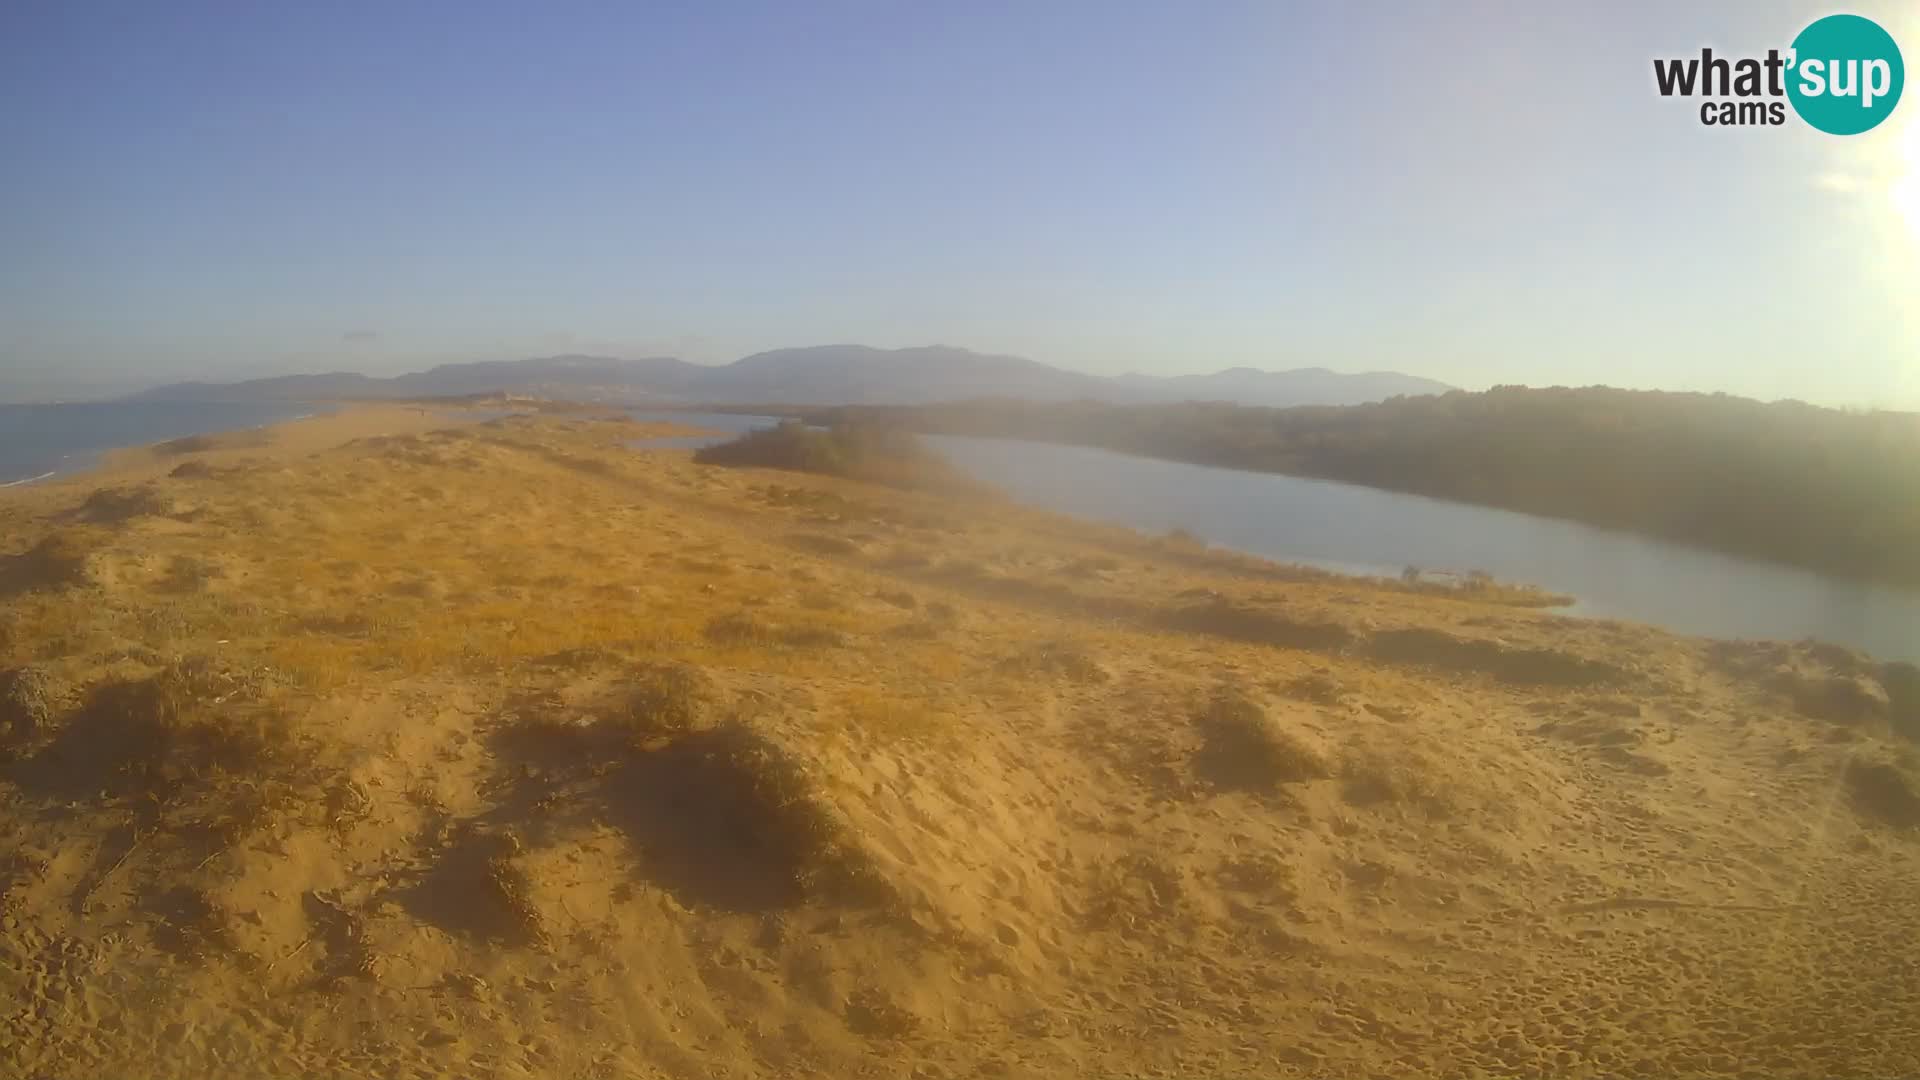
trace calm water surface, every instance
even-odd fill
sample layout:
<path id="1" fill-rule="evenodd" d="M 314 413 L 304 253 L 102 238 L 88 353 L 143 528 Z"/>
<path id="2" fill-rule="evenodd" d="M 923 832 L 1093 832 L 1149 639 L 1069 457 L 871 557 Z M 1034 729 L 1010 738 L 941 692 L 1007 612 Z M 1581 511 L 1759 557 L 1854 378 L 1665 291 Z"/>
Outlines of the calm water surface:
<path id="1" fill-rule="evenodd" d="M 1816 638 L 1851 645 L 1883 658 L 1920 661 L 1920 591 L 1855 582 L 1571 522 L 1332 482 L 1171 462 L 1090 448 L 1000 439 L 929 435 L 925 439 L 958 466 L 1022 502 L 1065 513 L 1157 532 L 1181 527 L 1223 547 L 1345 572 L 1394 576 L 1410 565 L 1430 570 L 1483 570 L 1504 581 L 1534 584 L 1578 599 L 1566 613 L 1652 623 L 1685 633 L 1728 638 Z M 636 419 L 677 422 L 725 431 L 727 435 L 641 440 L 635 446 L 696 448 L 777 423 L 775 417 L 636 411 Z"/>
<path id="2" fill-rule="evenodd" d="M 636 448 L 675 449 L 698 449 L 708 445 L 724 442 L 750 431 L 776 426 L 779 422 L 777 417 L 755 415 L 654 410 L 630 410 L 628 414 L 634 419 L 645 422 L 673 423 L 687 426 L 712 429 L 723 434 L 698 436 L 681 436 L 635 440 L 628 445 Z"/>
<path id="3" fill-rule="evenodd" d="M 1162 461 L 1091 448 L 935 435 L 927 440 L 957 465 L 1021 501 L 1058 511 L 1154 531 L 1183 528 L 1219 545 L 1274 558 L 1353 572 L 1395 575 L 1409 564 L 1435 570 L 1484 570 L 1503 580 L 1536 584 L 1579 600 L 1569 613 L 1655 623 L 1684 633 L 1721 637 L 1818 638 L 1860 648 L 1882 658 L 1920 661 L 1920 591 L 1854 582 L 1581 524 L 1331 482 Z"/>
<path id="4" fill-rule="evenodd" d="M 89 467 L 102 451 L 189 436 L 257 427 L 321 411 L 318 406 L 293 402 L 99 402 L 33 405 L 0 405 L 0 487 L 29 482 Z"/>

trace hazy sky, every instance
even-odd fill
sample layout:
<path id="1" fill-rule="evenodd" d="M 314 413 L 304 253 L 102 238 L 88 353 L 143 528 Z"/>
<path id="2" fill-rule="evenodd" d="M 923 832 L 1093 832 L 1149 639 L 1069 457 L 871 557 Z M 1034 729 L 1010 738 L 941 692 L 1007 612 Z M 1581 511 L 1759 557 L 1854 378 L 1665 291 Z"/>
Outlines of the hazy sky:
<path id="1" fill-rule="evenodd" d="M 724 361 L 761 348 L 810 343 L 960 344 L 1097 372 L 1214 370 L 1225 366 L 1395 368 L 1464 385 L 1606 383 L 1920 408 L 1920 90 L 1871 134 L 1841 139 L 1805 127 L 1703 128 L 1695 104 L 1654 94 L 1652 58 L 1782 48 L 1825 4 L 1449 4 L 772 2 L 764 4 L 100 3 L 0 3 L 0 382 L 338 369 L 390 372 L 447 360 L 590 351 Z M 1920 66 L 1920 19 L 1908 4 L 1847 7 L 1883 22 Z"/>

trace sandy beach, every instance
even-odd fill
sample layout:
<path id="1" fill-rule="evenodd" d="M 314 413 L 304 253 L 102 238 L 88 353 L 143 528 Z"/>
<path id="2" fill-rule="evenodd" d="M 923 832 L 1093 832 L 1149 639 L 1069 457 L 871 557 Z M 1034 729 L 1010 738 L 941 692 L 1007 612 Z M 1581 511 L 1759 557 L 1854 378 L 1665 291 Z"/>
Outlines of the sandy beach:
<path id="1" fill-rule="evenodd" d="M 1900 668 L 1833 646 L 1717 642 L 1293 568 L 961 494 L 932 494 L 788 472 L 696 465 L 686 451 L 625 449 L 674 428 L 574 414 L 469 421 L 434 407 L 359 406 L 269 429 L 113 454 L 97 471 L 0 492 L 0 1072 L 26 1077 L 1508 1077 L 1920 1076 L 1920 782 L 1915 693 Z"/>

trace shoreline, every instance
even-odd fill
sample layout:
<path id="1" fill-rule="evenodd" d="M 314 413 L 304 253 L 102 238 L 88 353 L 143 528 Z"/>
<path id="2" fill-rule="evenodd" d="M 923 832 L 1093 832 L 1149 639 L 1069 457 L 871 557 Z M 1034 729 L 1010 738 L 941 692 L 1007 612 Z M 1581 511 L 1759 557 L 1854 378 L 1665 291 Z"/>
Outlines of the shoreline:
<path id="1" fill-rule="evenodd" d="M 4 489 L 25 486 L 60 475 L 59 470 L 52 470 L 33 477 L 28 477 L 0 484 L 0 489 Z"/>
<path id="2" fill-rule="evenodd" d="M 286 418 L 236 427 L 221 427 L 184 433 L 177 436 L 145 442 L 80 450 L 61 455 L 61 462 L 77 459 L 77 464 L 60 466 L 34 476 L 25 477 L 0 483 L 0 489 L 29 486 L 54 478 L 79 476 L 100 467 L 112 455 L 131 450 L 150 450 L 161 445 L 185 439 L 216 438 L 247 432 L 262 431 L 281 425 L 311 419 L 331 410 L 304 413 Z"/>
<path id="3" fill-rule="evenodd" d="M 256 431 L 312 418 L 339 406 L 333 403 L 290 401 L 278 404 L 290 409 L 306 410 L 293 415 L 278 416 L 255 422 L 228 423 L 218 420 L 206 427 L 189 424 L 187 429 L 152 437 L 144 433 L 136 441 L 66 449 L 50 461 L 44 459 L 27 467 L 45 470 L 0 480 L 0 490 L 28 487 L 58 478 L 80 476 L 100 467 L 116 454 L 143 449 L 184 438 L 216 437 L 249 431 Z M 77 408 L 88 409 L 117 406 L 137 407 L 143 403 L 122 401 L 90 401 L 82 402 L 9 403 L 4 408 L 27 410 Z M 166 403 L 202 407 L 216 407 L 225 403 L 212 402 Z M 237 406 L 251 403 L 233 403 Z"/>
<path id="4" fill-rule="evenodd" d="M 140 482 L 163 475 L 190 458 L 220 465 L 248 457 L 278 459 L 303 455 L 361 438 L 414 433 L 494 419 L 500 411 L 456 402 L 445 406 L 349 402 L 313 402 L 313 411 L 265 423 L 185 433 L 154 441 L 82 452 L 84 463 L 54 470 L 0 484 L 0 505 L 20 506 L 72 494 L 74 490 Z M 186 451 L 167 451 L 165 447 L 188 440 L 204 441 L 205 445 Z"/>

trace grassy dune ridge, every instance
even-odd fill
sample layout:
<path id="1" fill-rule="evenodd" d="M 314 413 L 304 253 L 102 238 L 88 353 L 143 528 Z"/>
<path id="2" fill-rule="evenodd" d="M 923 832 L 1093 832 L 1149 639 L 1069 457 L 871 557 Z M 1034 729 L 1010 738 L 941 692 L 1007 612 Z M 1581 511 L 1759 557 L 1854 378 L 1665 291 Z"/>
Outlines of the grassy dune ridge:
<path id="1" fill-rule="evenodd" d="M 1920 932 L 1920 766 L 1913 744 L 1920 686 L 1911 669 L 1825 646 L 1709 642 L 1436 589 L 1344 578 L 1028 510 L 954 484 L 904 443 L 860 443 L 862 454 L 774 460 L 622 449 L 656 427 L 560 413 L 438 429 L 388 419 L 355 439 L 351 411 L 251 444 L 156 456 L 125 472 L 0 503 L 0 1072 L 54 1076 L 493 1076 L 1100 1075 L 1909 1075 L 1920 1071 L 1920 991 L 1904 958 Z"/>

